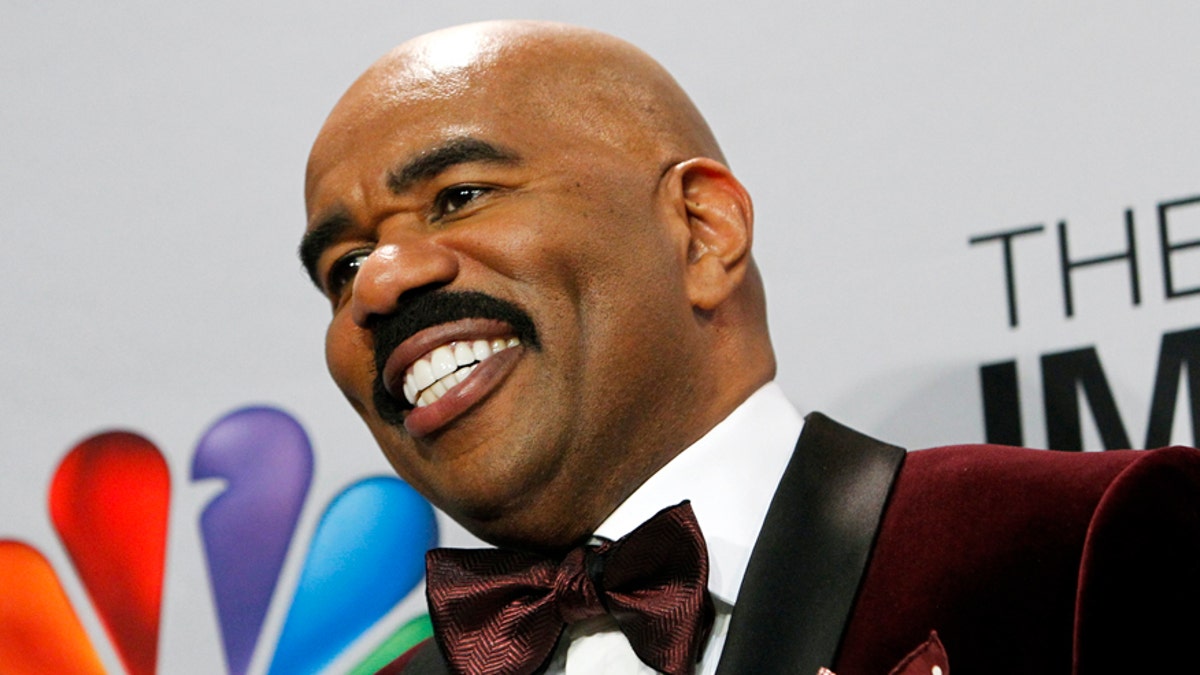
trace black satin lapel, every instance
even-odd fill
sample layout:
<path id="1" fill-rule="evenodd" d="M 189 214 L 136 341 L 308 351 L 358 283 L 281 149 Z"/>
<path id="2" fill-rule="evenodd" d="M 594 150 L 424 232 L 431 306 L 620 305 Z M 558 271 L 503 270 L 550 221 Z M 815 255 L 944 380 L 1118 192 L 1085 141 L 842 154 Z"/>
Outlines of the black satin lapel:
<path id="1" fill-rule="evenodd" d="M 417 647 L 417 651 L 402 671 L 403 675 L 449 675 L 449 668 L 434 639 L 428 639 L 421 645 Z"/>
<path id="2" fill-rule="evenodd" d="M 785 672 L 812 675 L 822 666 L 832 666 L 864 572 L 893 481 L 904 460 L 905 450 L 864 436 L 816 412 L 808 415 L 794 454 L 780 482 L 751 557 L 731 620 L 717 675 Z"/>

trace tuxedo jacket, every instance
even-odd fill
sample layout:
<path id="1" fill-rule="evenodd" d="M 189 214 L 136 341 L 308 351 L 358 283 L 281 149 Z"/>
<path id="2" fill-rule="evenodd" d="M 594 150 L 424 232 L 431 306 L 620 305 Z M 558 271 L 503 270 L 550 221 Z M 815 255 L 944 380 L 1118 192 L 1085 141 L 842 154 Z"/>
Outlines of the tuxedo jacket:
<path id="1" fill-rule="evenodd" d="M 824 666 L 839 675 L 931 674 L 1018 673 L 1200 672 L 1200 520 L 1200 452 L 1188 448 L 1092 453 L 1057 452 L 982 445 L 958 446 L 910 452 L 875 441 L 816 413 L 809 415 L 796 450 L 776 492 L 743 580 L 718 668 L 719 675 L 758 673 L 816 674 Z M 422 675 L 448 672 L 434 641 L 429 639 L 380 672 Z"/>

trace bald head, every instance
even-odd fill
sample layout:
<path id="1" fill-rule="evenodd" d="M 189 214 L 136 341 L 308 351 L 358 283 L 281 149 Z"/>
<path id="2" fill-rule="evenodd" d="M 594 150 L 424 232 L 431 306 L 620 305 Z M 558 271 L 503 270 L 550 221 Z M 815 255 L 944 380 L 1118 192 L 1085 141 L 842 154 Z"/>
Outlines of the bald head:
<path id="1" fill-rule="evenodd" d="M 537 22 L 491 22 L 448 29 L 414 39 L 389 52 L 354 83 L 330 115 L 310 155 L 306 186 L 309 221 L 300 255 L 335 311 L 326 338 L 326 355 L 333 378 L 369 426 L 394 467 L 410 483 L 470 530 L 493 543 L 544 550 L 581 540 L 646 478 L 720 421 L 774 373 L 760 280 L 750 256 L 753 215 L 748 193 L 731 174 L 705 121 L 672 77 L 645 53 L 613 37 L 575 27 Z M 434 383 L 433 371 L 460 368 Z"/>
<path id="2" fill-rule="evenodd" d="M 686 93 L 662 66 L 636 46 L 604 33 L 565 24 L 528 21 L 493 21 L 454 27 L 430 33 L 401 44 L 375 63 L 355 82 L 332 113 L 322 135 L 343 131 L 361 121 L 384 113 L 394 105 L 420 101 L 453 100 L 469 94 L 483 98 L 502 111 L 508 110 L 524 120 L 548 123 L 619 147 L 658 166 L 696 156 L 726 161 L 708 125 Z"/>

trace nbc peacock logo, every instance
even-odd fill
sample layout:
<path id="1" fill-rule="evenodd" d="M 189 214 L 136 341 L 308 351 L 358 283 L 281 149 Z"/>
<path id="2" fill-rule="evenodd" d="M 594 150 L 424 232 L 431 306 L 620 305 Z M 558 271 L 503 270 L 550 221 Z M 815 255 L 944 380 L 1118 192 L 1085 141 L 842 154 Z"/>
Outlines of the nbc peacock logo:
<path id="1" fill-rule="evenodd" d="M 48 493 L 50 519 L 116 654 L 129 675 L 153 675 L 157 670 L 160 621 L 172 480 L 162 452 L 145 437 L 126 431 L 108 431 L 85 439 L 67 453 L 54 474 Z M 313 448 L 301 425 L 287 413 L 271 407 L 246 407 L 222 417 L 204 433 L 193 452 L 190 482 L 224 480 L 224 487 L 204 508 L 197 523 L 228 674 L 247 674 L 288 553 L 300 555 L 292 542 L 313 475 Z M 432 507 L 405 483 L 391 476 L 374 476 L 351 484 L 330 500 L 307 544 L 307 552 L 266 675 L 320 672 L 418 586 L 423 575 L 423 555 L 438 539 Z M 96 648 L 86 632 L 56 572 L 41 552 L 24 542 L 0 539 L 0 672 L 7 674 L 105 673 Z M 428 617 L 422 615 L 403 625 L 349 672 L 371 673 L 430 634 Z"/>

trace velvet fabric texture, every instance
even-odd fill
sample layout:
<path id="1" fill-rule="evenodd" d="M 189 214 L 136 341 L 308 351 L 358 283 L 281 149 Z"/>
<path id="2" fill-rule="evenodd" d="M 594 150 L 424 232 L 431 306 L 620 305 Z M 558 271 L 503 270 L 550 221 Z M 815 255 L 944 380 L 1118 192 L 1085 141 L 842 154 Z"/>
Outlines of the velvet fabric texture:
<path id="1" fill-rule="evenodd" d="M 936 630 L 955 673 L 1051 673 L 1194 672 L 1200 659 L 1191 642 L 1200 631 L 1200 452 L 1190 449 L 1070 453 L 983 446 L 957 446 L 909 453 L 890 501 L 834 670 L 839 675 L 873 675 L 886 672 Z"/>

